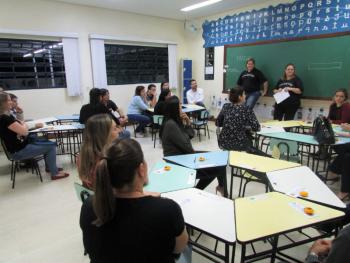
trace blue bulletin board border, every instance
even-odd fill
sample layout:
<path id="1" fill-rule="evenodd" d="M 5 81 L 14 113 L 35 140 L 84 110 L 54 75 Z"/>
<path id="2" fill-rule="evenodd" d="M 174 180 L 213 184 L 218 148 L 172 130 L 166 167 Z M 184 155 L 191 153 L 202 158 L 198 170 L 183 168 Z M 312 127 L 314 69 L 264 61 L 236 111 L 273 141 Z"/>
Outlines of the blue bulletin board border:
<path id="1" fill-rule="evenodd" d="M 266 8 L 241 13 L 211 21 L 205 21 L 202 25 L 203 31 L 204 47 L 211 47 L 227 45 L 245 44 L 257 42 L 263 42 L 273 40 L 282 40 L 331 34 L 335 33 L 350 32 L 350 0 L 300 0 L 293 3 L 284 4 L 280 4 L 276 6 L 270 6 Z"/>

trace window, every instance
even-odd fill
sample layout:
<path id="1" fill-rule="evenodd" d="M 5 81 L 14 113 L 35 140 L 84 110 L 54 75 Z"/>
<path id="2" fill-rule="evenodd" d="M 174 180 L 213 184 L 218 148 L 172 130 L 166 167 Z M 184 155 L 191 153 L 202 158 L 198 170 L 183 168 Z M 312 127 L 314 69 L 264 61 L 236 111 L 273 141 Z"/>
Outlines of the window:
<path id="1" fill-rule="evenodd" d="M 66 81 L 62 43 L 53 41 L 26 40 L 16 39 L 0 39 L 0 86 L 7 90 L 30 89 L 57 88 L 66 87 Z"/>
<path id="2" fill-rule="evenodd" d="M 121 85 L 126 84 L 149 83 L 159 83 L 168 80 L 168 47 L 153 47 L 141 46 L 119 45 L 105 44 L 106 67 L 107 75 L 107 81 L 108 85 Z"/>

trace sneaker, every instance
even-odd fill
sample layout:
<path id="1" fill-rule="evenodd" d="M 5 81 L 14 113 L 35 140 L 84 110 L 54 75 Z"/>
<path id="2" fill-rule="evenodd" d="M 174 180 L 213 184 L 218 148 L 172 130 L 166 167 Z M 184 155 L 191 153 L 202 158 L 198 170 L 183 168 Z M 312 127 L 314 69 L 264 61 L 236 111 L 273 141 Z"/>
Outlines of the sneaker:
<path id="1" fill-rule="evenodd" d="M 145 136 L 146 135 L 142 132 L 137 132 L 135 137 L 144 138 Z"/>

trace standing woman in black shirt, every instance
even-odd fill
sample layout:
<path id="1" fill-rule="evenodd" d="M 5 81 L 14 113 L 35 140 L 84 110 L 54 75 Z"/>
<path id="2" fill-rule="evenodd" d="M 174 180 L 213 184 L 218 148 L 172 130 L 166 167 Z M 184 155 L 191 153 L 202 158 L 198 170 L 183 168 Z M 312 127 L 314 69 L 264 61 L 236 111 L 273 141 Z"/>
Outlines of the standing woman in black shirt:
<path id="1" fill-rule="evenodd" d="M 147 195 L 143 192 L 143 186 L 148 183 L 147 166 L 140 145 L 137 141 L 128 139 L 114 141 L 106 151 L 105 155 L 98 165 L 95 189 L 95 195 L 84 202 L 81 210 L 80 223 L 83 233 L 84 246 L 90 257 L 92 263 L 127 262 L 133 263 L 152 262 L 174 262 L 174 254 L 180 254 L 187 244 L 188 238 L 181 209 L 173 200 Z"/>
<path id="2" fill-rule="evenodd" d="M 266 96 L 268 89 L 268 84 L 267 80 L 262 72 L 255 67 L 255 61 L 253 58 L 249 58 L 246 62 L 246 69 L 240 75 L 236 83 L 243 88 L 245 92 L 246 98 L 245 104 L 251 109 L 253 109 L 256 103 L 260 96 Z M 264 88 L 261 91 L 261 85 Z"/>
<path id="3" fill-rule="evenodd" d="M 10 96 L 4 92 L 0 92 L 0 136 L 12 158 L 17 159 L 29 159 L 40 155 L 44 155 L 45 161 L 45 167 L 48 172 L 50 172 L 52 180 L 61 179 L 69 176 L 69 174 L 64 172 L 60 167 L 58 170 L 56 163 L 56 147 L 55 143 L 47 141 L 48 142 L 35 142 L 29 143 L 27 138 L 28 132 L 28 128 L 27 124 L 14 118 L 10 113 L 12 102 Z"/>
<path id="4" fill-rule="evenodd" d="M 303 92 L 303 84 L 302 82 L 295 73 L 295 66 L 289 62 L 286 66 L 284 71 L 283 78 L 278 81 L 273 91 L 275 93 L 279 92 L 283 90 L 288 91 L 290 96 L 285 100 L 278 104 L 275 104 L 274 117 L 275 120 L 293 120 L 296 112 L 300 106 L 300 99 Z"/>

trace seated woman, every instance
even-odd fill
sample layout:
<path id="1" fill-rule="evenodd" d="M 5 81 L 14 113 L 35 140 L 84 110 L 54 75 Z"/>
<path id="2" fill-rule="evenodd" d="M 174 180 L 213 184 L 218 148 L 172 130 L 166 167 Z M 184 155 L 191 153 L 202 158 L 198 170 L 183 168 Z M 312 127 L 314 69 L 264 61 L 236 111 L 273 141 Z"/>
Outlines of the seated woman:
<path id="1" fill-rule="evenodd" d="M 252 140 L 249 135 L 250 131 L 260 131 L 260 125 L 252 109 L 245 105 L 245 95 L 244 90 L 240 87 L 236 87 L 231 89 L 229 95 L 229 101 L 232 103 L 226 103 L 223 107 L 217 118 L 216 122 L 216 126 L 223 127 L 219 135 L 218 141 L 220 148 L 227 150 L 244 151 L 250 151 L 252 148 Z"/>
<path id="2" fill-rule="evenodd" d="M 97 171 L 95 195 L 86 200 L 82 207 L 80 217 L 80 224 L 83 234 L 84 246 L 92 262 L 106 263 L 113 262 L 128 262 L 132 263 L 153 262 L 175 262 L 174 255 L 182 252 L 188 242 L 188 238 L 181 209 L 178 204 L 169 199 L 147 195 L 143 192 L 143 186 L 148 183 L 147 167 L 141 147 L 137 141 L 131 139 L 115 140 L 106 151 L 105 157 L 98 164 Z"/>
<path id="3" fill-rule="evenodd" d="M 350 103 L 346 101 L 348 100 L 348 94 L 346 90 L 344 89 L 337 89 L 333 98 L 333 103 L 330 105 L 328 119 L 334 124 L 350 123 Z"/>
<path id="4" fill-rule="evenodd" d="M 341 184 L 340 191 L 337 195 L 340 199 L 344 201 L 349 199 L 350 193 L 350 142 L 345 144 L 338 145 L 333 148 L 337 154 L 336 158 L 333 161 L 328 168 L 328 175 L 327 179 L 333 181 L 339 180 L 339 176 L 340 174 Z M 342 132 L 337 132 L 336 134 L 343 137 L 350 137 L 350 124 L 341 123 Z"/>
<path id="5" fill-rule="evenodd" d="M 164 115 L 164 109 L 165 101 L 169 98 L 171 97 L 171 91 L 168 89 L 163 89 L 160 94 L 159 97 L 158 101 L 154 108 L 154 114 L 157 115 Z"/>
<path id="6" fill-rule="evenodd" d="M 186 131 L 185 125 L 183 124 L 184 120 L 188 126 L 189 120 L 186 114 L 182 113 L 180 104 L 179 99 L 175 96 L 173 96 L 166 101 L 164 109 L 164 118 L 163 123 L 161 127 L 160 134 L 162 141 L 163 152 L 164 156 L 167 156 L 196 153 L 192 146 L 189 135 Z M 224 176 L 226 176 L 226 167 L 216 167 L 214 168 L 209 168 L 197 170 L 197 175 L 200 179 L 196 187 L 199 189 L 204 189 L 217 177 L 219 184 L 216 189 L 223 195 L 227 191 L 224 188 Z"/>
<path id="7" fill-rule="evenodd" d="M 145 112 L 148 108 L 145 97 L 146 93 L 145 88 L 144 86 L 137 86 L 135 90 L 135 95 L 134 95 L 130 104 L 128 108 L 128 113 L 127 113 L 129 121 L 134 121 L 139 123 L 139 124 L 136 129 L 136 133 L 137 133 L 139 137 L 144 137 L 145 127 L 152 122 L 150 116 Z"/>
<path id="8" fill-rule="evenodd" d="M 85 126 L 83 137 L 83 142 L 81 148 L 80 153 L 77 159 L 77 164 L 78 168 L 79 176 L 82 181 L 84 186 L 88 188 L 93 190 L 95 187 L 96 165 L 101 158 L 103 149 L 111 143 L 114 139 L 118 138 L 121 128 L 117 126 L 114 120 L 107 114 L 97 114 L 89 118 Z"/>
<path id="9" fill-rule="evenodd" d="M 285 100 L 278 104 L 275 104 L 274 117 L 275 120 L 293 120 L 296 112 L 300 106 L 300 99 L 303 92 L 303 84 L 299 77 L 295 73 L 295 66 L 291 63 L 286 65 L 283 76 L 283 78 L 278 81 L 273 91 L 275 93 L 279 92 L 283 90 L 288 92 L 290 96 Z"/>
<path id="10" fill-rule="evenodd" d="M 29 159 L 40 155 L 44 155 L 45 161 L 45 169 L 50 172 L 52 181 L 53 180 L 61 179 L 69 176 L 69 174 L 64 172 L 60 167 L 58 170 L 56 163 L 56 147 L 55 143 L 49 141 L 41 142 L 34 140 L 32 143 L 28 141 L 28 126 L 23 122 L 17 120 L 9 113 L 12 106 L 11 98 L 6 92 L 0 92 L 0 136 L 12 158 L 17 159 Z"/>
<path id="11" fill-rule="evenodd" d="M 148 105 L 152 108 L 154 108 L 157 102 L 157 96 L 156 85 L 154 84 L 149 84 L 147 89 L 146 96 L 146 100 Z"/>

